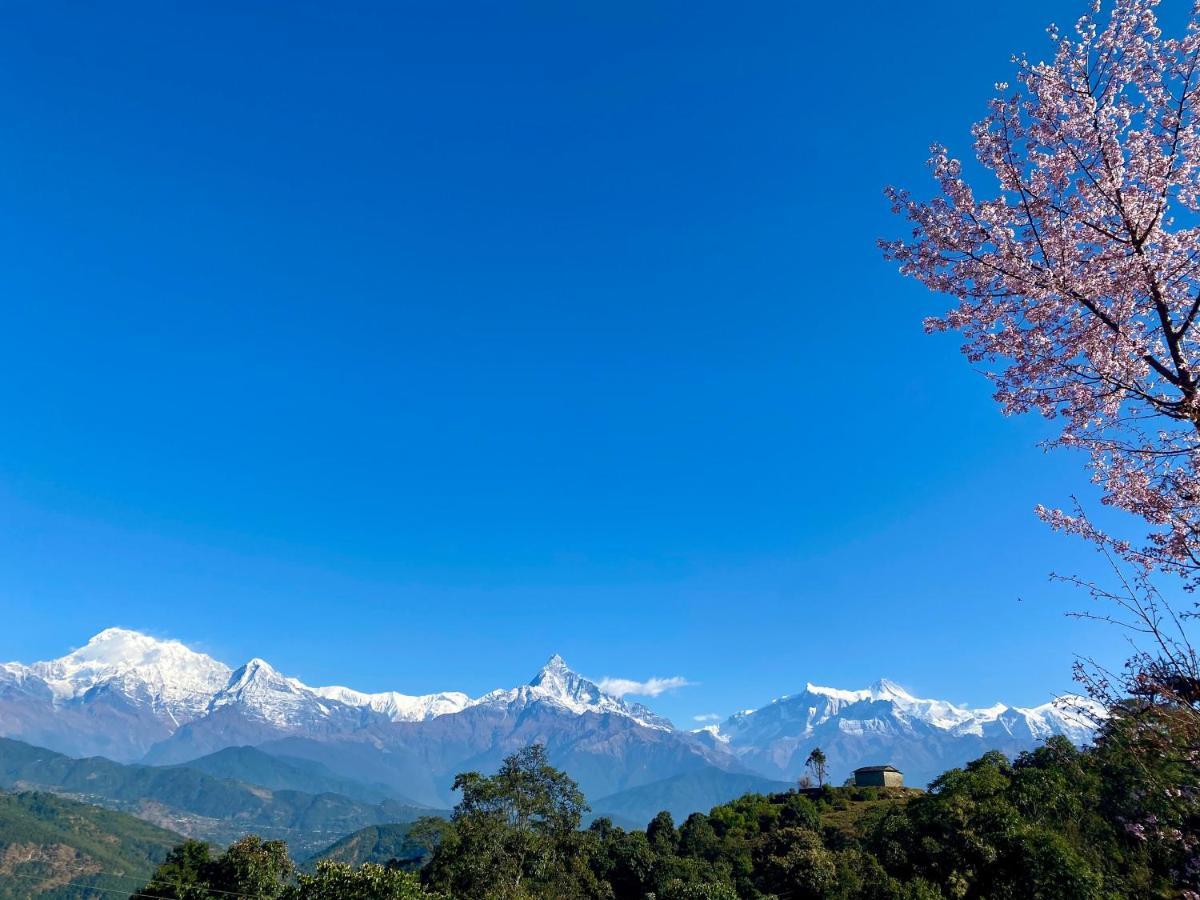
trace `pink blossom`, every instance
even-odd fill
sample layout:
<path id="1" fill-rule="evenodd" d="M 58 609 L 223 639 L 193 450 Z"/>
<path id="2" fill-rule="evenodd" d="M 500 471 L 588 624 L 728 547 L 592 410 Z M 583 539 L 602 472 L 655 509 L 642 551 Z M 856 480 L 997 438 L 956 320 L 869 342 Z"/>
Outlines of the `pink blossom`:
<path id="1" fill-rule="evenodd" d="M 1200 206 L 1200 16 L 1195 10 L 1182 38 L 1164 38 L 1155 17 L 1156 0 L 1115 0 L 1108 16 L 1085 14 L 1068 36 L 1050 28 L 1055 53 L 1048 63 L 1017 58 L 1017 87 L 991 101 L 989 115 L 973 128 L 975 160 L 995 181 L 990 188 L 968 182 L 960 161 L 935 144 L 928 162 L 938 190 L 930 201 L 914 200 L 906 190 L 888 189 L 894 210 L 913 224 L 909 239 L 880 242 L 886 256 L 931 289 L 955 297 L 956 306 L 925 323 L 929 331 L 958 330 L 964 337 L 963 353 L 973 362 L 990 365 L 996 399 L 1007 413 L 1037 412 L 1059 424 L 1052 445 L 1082 450 L 1105 503 L 1139 516 L 1150 528 L 1144 546 L 1120 545 L 1123 553 L 1143 565 L 1174 570 L 1200 580 Z M 1038 509 L 1052 526 L 1096 540 L 1106 539 L 1081 515 Z"/>

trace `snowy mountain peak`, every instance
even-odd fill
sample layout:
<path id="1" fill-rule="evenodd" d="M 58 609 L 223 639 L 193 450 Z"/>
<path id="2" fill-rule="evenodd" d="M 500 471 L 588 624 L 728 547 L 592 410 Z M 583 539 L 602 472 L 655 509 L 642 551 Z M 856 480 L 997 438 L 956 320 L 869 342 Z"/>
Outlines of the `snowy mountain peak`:
<path id="1" fill-rule="evenodd" d="M 878 680 L 868 688 L 860 690 L 847 690 L 816 685 L 810 682 L 806 684 L 804 694 L 832 699 L 844 703 L 855 703 L 865 701 L 889 700 L 904 703 L 918 702 L 916 698 L 897 683 L 885 678 Z M 795 698 L 786 696 L 774 702 L 791 700 Z"/>
<path id="2" fill-rule="evenodd" d="M 144 666 L 160 663 L 193 663 L 212 660 L 208 657 L 191 650 L 177 640 L 161 640 L 133 630 L 113 627 L 104 630 L 93 636 L 85 645 L 58 659 L 41 665 L 58 665 L 66 669 L 88 669 L 97 671 Z"/>
<path id="3" fill-rule="evenodd" d="M 910 700 L 916 699 L 903 688 L 895 682 L 885 678 L 880 679 L 871 686 L 870 691 L 874 699 L 887 699 Z"/>
<path id="4" fill-rule="evenodd" d="M 540 687 L 549 692 L 560 694 L 569 694 L 580 690 L 582 683 L 591 684 L 572 671 L 561 656 L 554 654 L 549 659 L 530 681 L 529 685 L 533 687 Z"/>
<path id="5" fill-rule="evenodd" d="M 619 698 L 605 693 L 598 685 L 570 669 L 562 658 L 555 653 L 531 680 L 528 686 L 536 696 L 552 700 L 577 712 L 596 711 L 622 711 L 626 705 Z"/>
<path id="6" fill-rule="evenodd" d="M 78 658 L 124 658 L 132 652 L 137 653 L 164 643 L 142 633 L 118 627 L 111 627 L 103 630 L 89 639 L 85 645 L 68 655 Z"/>
<path id="7" fill-rule="evenodd" d="M 301 723 L 319 719 L 329 713 L 329 708 L 313 690 L 295 678 L 284 676 L 263 659 L 255 657 L 232 673 L 226 685 L 212 697 L 208 709 L 215 710 L 225 707 L 236 707 L 253 719 L 264 721 L 281 728 L 290 728 Z M 332 704 L 336 709 L 340 704 Z"/>
<path id="8" fill-rule="evenodd" d="M 339 686 L 312 688 L 313 692 L 320 697 L 358 708 L 368 708 L 387 717 L 393 722 L 408 721 L 421 721 L 439 716 L 458 712 L 472 704 L 472 700 L 467 694 L 453 691 L 414 696 L 392 691 L 370 694 Z"/>
<path id="9" fill-rule="evenodd" d="M 192 650 L 176 640 L 161 640 L 133 630 L 112 627 L 99 632 L 83 646 L 58 659 L 35 663 L 26 667 L 13 664 L 8 670 L 19 669 L 44 681 L 58 703 L 74 701 L 95 690 L 110 689 L 136 705 L 150 708 L 174 725 L 192 718 L 204 711 L 208 696 L 221 687 L 229 677 L 228 667 L 206 655 Z"/>
<path id="10" fill-rule="evenodd" d="M 556 653 L 550 657 L 529 682 L 530 686 L 551 685 L 565 685 L 573 679 L 579 677 L 569 667 L 564 659 Z"/>
<path id="11" fill-rule="evenodd" d="M 745 711 L 733 715 L 711 734 L 740 747 L 761 747 L 773 741 L 834 741 L 833 735 L 924 735 L 923 740 L 934 741 L 942 735 L 949 739 L 969 737 L 981 738 L 1000 746 L 1010 741 L 1041 740 L 1055 734 L 1064 734 L 1076 744 L 1088 743 L 1105 711 L 1085 698 L 1061 698 L 1038 707 L 1023 709 L 999 703 L 978 710 L 946 701 L 917 698 L 895 682 L 882 678 L 863 690 L 844 690 L 807 683 L 803 693 L 779 698 L 755 712 Z"/>
<path id="12" fill-rule="evenodd" d="M 222 693 L 228 693 L 257 688 L 265 688 L 296 692 L 301 685 L 298 681 L 283 676 L 267 662 L 256 656 L 233 672 Z"/>
<path id="13" fill-rule="evenodd" d="M 554 654 L 526 685 L 511 690 L 497 689 L 472 702 L 472 706 L 519 708 L 531 703 L 545 703 L 573 713 L 615 714 L 629 718 L 646 727 L 669 731 L 675 729 L 670 721 L 654 713 L 643 705 L 627 701 L 604 691 L 595 683 L 571 670 L 561 656 Z"/>

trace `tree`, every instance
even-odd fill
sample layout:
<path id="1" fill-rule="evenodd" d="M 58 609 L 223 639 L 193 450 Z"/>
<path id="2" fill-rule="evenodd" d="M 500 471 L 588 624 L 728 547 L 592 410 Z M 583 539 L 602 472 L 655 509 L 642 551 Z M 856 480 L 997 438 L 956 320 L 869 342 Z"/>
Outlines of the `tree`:
<path id="1" fill-rule="evenodd" d="M 784 896 L 816 899 L 829 896 L 836 884 L 837 872 L 834 857 L 824 846 L 819 835 L 807 829 L 785 827 L 769 834 L 762 849 L 763 858 L 761 864 L 764 883 L 770 892 Z"/>
<path id="2" fill-rule="evenodd" d="M 146 896 L 168 900 L 202 900 L 209 896 L 206 887 L 205 868 L 211 864 L 211 848 L 206 842 L 189 839 L 173 849 L 155 871 L 150 881 L 139 893 Z"/>
<path id="3" fill-rule="evenodd" d="M 812 772 L 818 783 L 818 787 L 823 789 L 827 770 L 827 759 L 822 750 L 818 747 L 814 747 L 806 759 L 805 766 Z"/>
<path id="4" fill-rule="evenodd" d="M 667 811 L 659 811 L 648 825 L 646 831 L 647 839 L 656 853 L 665 854 L 674 854 L 677 845 L 678 837 L 672 815 Z"/>
<path id="5" fill-rule="evenodd" d="M 957 299 L 954 309 L 926 322 L 928 330 L 959 330 L 969 360 L 988 366 L 997 401 L 1007 413 L 1039 412 L 1059 425 L 1048 446 L 1080 449 L 1104 503 L 1141 519 L 1147 536 L 1132 542 L 1098 527 L 1081 509 L 1037 508 L 1049 525 L 1093 541 L 1112 563 L 1115 587 L 1073 578 L 1111 611 L 1090 615 L 1131 628 L 1138 642 L 1122 674 L 1084 663 L 1076 676 L 1123 724 L 1109 732 L 1109 743 L 1122 741 L 1145 771 L 1154 771 L 1155 755 L 1178 745 L 1200 746 L 1200 664 L 1185 626 L 1196 610 L 1177 613 L 1150 578 L 1158 571 L 1182 575 L 1191 590 L 1200 587 L 1200 310 L 1200 126 L 1200 6 L 1194 5 L 1183 37 L 1165 38 L 1154 15 L 1158 0 L 1111 0 L 1079 19 L 1071 36 L 1050 28 L 1054 58 L 1036 64 L 1020 57 L 1015 90 L 1001 84 L 987 117 L 973 128 L 976 169 L 993 176 L 995 187 L 982 187 L 943 146 L 934 146 L 930 163 L 940 196 L 922 203 L 901 190 L 888 189 L 894 210 L 912 223 L 911 238 L 881 243 L 903 273 Z M 1200 888 L 1200 832 L 1175 828 L 1192 881 Z M 1053 844 L 1043 844 L 1044 860 L 1053 857 Z"/>
<path id="6" fill-rule="evenodd" d="M 295 885 L 288 889 L 285 895 L 286 900 L 436 900 L 444 895 L 433 895 L 422 890 L 419 879 L 415 874 L 377 864 L 365 863 L 356 869 L 345 863 L 324 860 L 318 863 L 314 874 L 300 874 Z"/>
<path id="7" fill-rule="evenodd" d="M 265 841 L 256 835 L 249 835 L 232 844 L 224 853 L 205 868 L 205 873 L 210 889 L 216 892 L 246 894 L 263 899 L 279 897 L 294 871 L 294 866 L 288 854 L 286 843 L 278 840 Z"/>
<path id="8" fill-rule="evenodd" d="M 543 745 L 534 745 L 506 758 L 495 776 L 485 776 L 473 771 L 456 776 L 453 787 L 463 795 L 439 841 L 426 873 L 427 882 L 454 895 L 475 898 L 504 898 L 528 896 L 553 883 L 561 894 L 563 882 L 575 863 L 573 850 L 582 838 L 578 830 L 586 804 L 575 782 L 562 772 L 549 765 Z"/>
<path id="9" fill-rule="evenodd" d="M 206 900 L 213 897 L 232 895 L 252 896 L 261 900 L 273 900 L 282 896 L 294 870 L 284 841 L 265 841 L 254 834 L 238 840 L 217 857 L 211 856 L 211 848 L 204 842 L 189 840 L 174 849 L 157 869 L 149 882 L 137 895 L 167 900 Z"/>
<path id="10" fill-rule="evenodd" d="M 901 271 L 958 300 L 954 310 L 926 321 L 928 330 L 957 329 L 965 336 L 964 352 L 973 363 L 1000 364 L 987 372 L 1006 413 L 1037 411 L 1060 424 L 1051 446 L 1082 449 L 1106 503 L 1140 517 L 1150 528 L 1144 545 L 1114 544 L 1137 563 L 1181 572 L 1200 584 L 1200 241 L 1194 218 L 1200 210 L 1200 133 L 1195 112 L 1200 95 L 1200 11 L 1195 11 L 1183 38 L 1163 38 L 1153 13 L 1158 0 L 1116 0 L 1106 23 L 1095 12 L 1078 20 L 1073 38 L 1049 29 L 1056 51 L 1048 63 L 1018 59 L 1018 88 L 992 100 L 990 114 L 973 129 L 977 166 L 995 176 L 994 190 L 969 185 L 961 162 L 936 145 L 929 162 L 941 196 L 921 203 L 902 190 L 888 189 L 895 210 L 913 223 L 910 239 L 881 242 L 887 257 L 900 263 Z M 1056 509 L 1040 510 L 1050 524 L 1097 540 L 1104 537 L 1086 517 Z"/>

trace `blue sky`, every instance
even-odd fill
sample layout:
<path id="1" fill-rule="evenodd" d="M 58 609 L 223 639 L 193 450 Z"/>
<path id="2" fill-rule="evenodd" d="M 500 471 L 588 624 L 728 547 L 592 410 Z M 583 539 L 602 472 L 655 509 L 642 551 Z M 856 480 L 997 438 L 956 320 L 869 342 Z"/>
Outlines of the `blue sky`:
<path id="1" fill-rule="evenodd" d="M 1045 24 L 1072 21 L 1080 5 L 1026 1 L 986 7 L 936 0 L 922 4 L 813 5 L 792 3 L 346 4 L 9 4 L 0 36 L 0 249 L 4 318 L 0 336 L 0 659 L 49 658 L 114 623 L 183 639 L 234 664 L 257 654 L 307 681 L 371 689 L 482 691 L 523 681 L 555 650 L 588 676 L 681 677 L 696 683 L 652 701 L 675 720 L 758 705 L 809 680 L 855 688 L 885 675 L 919 692 L 969 703 L 1036 703 L 1069 686 L 1074 652 L 1117 653 L 1120 636 L 1063 618 L 1079 599 L 1046 579 L 1050 570 L 1087 571 L 1094 556 L 1039 525 L 1031 509 L 1087 488 L 1078 460 L 1037 450 L 1042 422 L 1003 418 L 949 336 L 925 337 L 920 320 L 945 305 L 881 260 L 874 239 L 900 233 L 880 192 L 888 182 L 928 191 L 923 163 L 933 139 L 964 152 L 994 82 L 1011 78 L 1010 53 L 1046 50 Z"/>

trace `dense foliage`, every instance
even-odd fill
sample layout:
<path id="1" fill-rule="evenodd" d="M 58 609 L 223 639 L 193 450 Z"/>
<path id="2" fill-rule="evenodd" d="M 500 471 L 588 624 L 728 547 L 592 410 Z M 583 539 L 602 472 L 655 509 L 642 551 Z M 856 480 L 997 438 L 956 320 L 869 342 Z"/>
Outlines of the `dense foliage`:
<path id="1" fill-rule="evenodd" d="M 1195 884 L 1183 846 L 1200 832 L 1200 816 L 1190 799 L 1198 785 L 1197 768 L 1186 746 L 1159 745 L 1152 769 L 1135 745 L 1147 726 L 1116 713 L 1095 747 L 1080 751 L 1060 736 L 1012 761 L 995 751 L 938 778 L 927 793 L 903 789 L 841 787 L 747 795 L 677 824 L 668 813 L 659 813 L 644 830 L 623 830 L 604 817 L 581 829 L 584 799 L 571 779 L 548 765 L 541 746 L 512 755 L 494 777 L 467 772 L 456 781 L 464 796 L 450 820 L 424 819 L 410 830 L 409 840 L 427 847 L 428 857 L 419 874 L 403 871 L 404 861 L 357 866 L 325 859 L 314 873 L 294 878 L 284 845 L 248 837 L 215 858 L 205 843 L 189 842 L 176 849 L 142 894 L 176 900 L 229 896 L 228 892 L 285 900 L 437 897 L 467 900 L 768 900 L 932 900 L 936 898 L 1065 898 L 1069 900 L 1181 896 Z"/>
<path id="2" fill-rule="evenodd" d="M 191 839 L 175 849 L 136 896 L 169 900 L 207 900 L 211 898 L 246 897 L 258 900 L 409 900 L 436 897 L 423 890 L 416 875 L 397 868 L 368 863 L 355 867 L 331 860 L 320 861 L 313 872 L 293 878 L 294 868 L 283 841 L 264 841 L 255 836 L 249 836 L 232 845 L 222 853 L 215 855 L 208 844 Z"/>
<path id="3" fill-rule="evenodd" d="M 415 841 L 411 833 L 413 829 L 410 824 L 393 824 L 367 827 L 347 835 L 325 848 L 306 865 L 313 865 L 323 860 L 345 863 L 356 867 L 366 863 L 390 864 L 406 868 L 419 868 L 425 854 L 423 847 Z"/>

